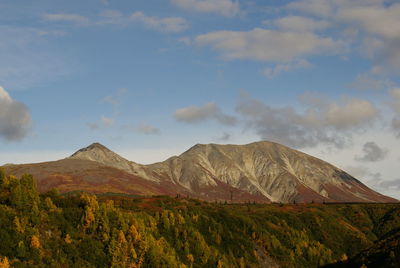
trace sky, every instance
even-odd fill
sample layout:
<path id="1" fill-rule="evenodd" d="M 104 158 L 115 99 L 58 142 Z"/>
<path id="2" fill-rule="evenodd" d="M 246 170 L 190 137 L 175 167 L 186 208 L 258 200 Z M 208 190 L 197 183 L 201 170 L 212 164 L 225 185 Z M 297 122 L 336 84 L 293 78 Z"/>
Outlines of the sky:
<path id="1" fill-rule="evenodd" d="M 164 160 L 173 155 L 178 155 L 197 143 L 244 144 L 262 140 L 274 141 L 323 159 L 348 172 L 373 189 L 400 199 L 400 150 L 400 4 L 396 1 L 372 0 L 310 0 L 288 1 L 256 0 L 90 0 L 83 1 L 39 0 L 1 0 L 0 8 L 0 164 L 37 162 L 61 159 L 94 142 L 99 142 L 132 161 L 145 164 Z"/>

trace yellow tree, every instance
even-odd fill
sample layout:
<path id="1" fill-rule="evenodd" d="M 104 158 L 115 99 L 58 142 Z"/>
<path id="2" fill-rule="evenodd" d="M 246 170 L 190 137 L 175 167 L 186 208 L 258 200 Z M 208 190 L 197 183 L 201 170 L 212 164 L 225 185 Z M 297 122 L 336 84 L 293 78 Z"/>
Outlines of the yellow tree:
<path id="1" fill-rule="evenodd" d="M 56 213 L 60 213 L 61 211 L 61 209 L 59 208 L 53 203 L 51 198 L 50 197 L 46 197 L 44 201 L 45 203 L 45 205 L 48 211 L 54 213 L 52 212 Z"/>
<path id="2" fill-rule="evenodd" d="M 23 225 L 20 220 L 18 216 L 16 216 L 13 221 L 14 224 L 17 231 L 17 232 L 21 233 L 25 233 L 23 232 L 25 231 Z"/>
<path id="3" fill-rule="evenodd" d="M 114 230 L 113 232 L 113 236 L 110 243 L 109 251 L 112 258 L 111 268 L 112 267 L 127 267 L 129 255 L 127 241 L 125 235 L 122 230 Z"/>
<path id="4" fill-rule="evenodd" d="M 10 266 L 9 262 L 7 257 L 4 257 L 2 260 L 0 257 L 0 268 L 9 268 Z"/>
<path id="5" fill-rule="evenodd" d="M 96 196 L 83 193 L 80 198 L 83 203 L 84 203 L 85 209 L 84 215 L 82 221 L 83 221 L 83 225 L 85 229 L 89 228 L 95 220 L 95 213 L 99 208 L 99 204 L 98 204 Z"/>
<path id="6" fill-rule="evenodd" d="M 66 244 L 71 244 L 72 242 L 72 240 L 69 234 L 66 234 L 66 236 L 64 240 Z"/>
<path id="7" fill-rule="evenodd" d="M 193 255 L 191 254 L 189 254 L 185 257 L 187 257 L 187 261 L 189 262 L 190 267 L 193 267 L 194 259 Z"/>
<path id="8" fill-rule="evenodd" d="M 136 227 L 133 224 L 130 226 L 129 233 L 132 239 L 133 243 L 137 243 L 141 238 L 139 232 L 138 232 Z"/>
<path id="9" fill-rule="evenodd" d="M 38 237 L 39 236 L 33 235 L 31 238 L 30 247 L 35 249 L 39 249 L 41 246 L 40 241 Z"/>
<path id="10" fill-rule="evenodd" d="M 9 181 L 6 175 L 4 168 L 0 168 L 0 186 L 7 186 L 9 183 Z"/>

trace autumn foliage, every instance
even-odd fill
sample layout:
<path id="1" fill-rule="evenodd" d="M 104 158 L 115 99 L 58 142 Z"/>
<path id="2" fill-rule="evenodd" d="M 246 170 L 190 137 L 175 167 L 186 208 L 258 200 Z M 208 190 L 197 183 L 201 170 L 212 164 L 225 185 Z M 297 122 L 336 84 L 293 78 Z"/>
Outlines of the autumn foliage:
<path id="1" fill-rule="evenodd" d="M 25 175 L 20 178 L 8 176 L 0 169 L 0 268 L 7 267 L 173 267 L 181 268 L 200 267 L 267 267 L 275 265 L 283 267 L 317 267 L 332 263 L 348 263 L 360 252 L 374 245 L 376 241 L 400 229 L 400 206 L 395 204 L 387 205 L 372 204 L 360 205 L 334 205 L 312 204 L 308 205 L 248 204 L 226 204 L 212 203 L 184 198 L 159 197 L 135 198 L 113 194 L 95 195 L 80 192 L 61 195 L 54 191 L 39 196 L 33 176 Z M 398 253 L 394 250 L 388 253 L 389 263 L 391 258 L 395 261 Z"/>

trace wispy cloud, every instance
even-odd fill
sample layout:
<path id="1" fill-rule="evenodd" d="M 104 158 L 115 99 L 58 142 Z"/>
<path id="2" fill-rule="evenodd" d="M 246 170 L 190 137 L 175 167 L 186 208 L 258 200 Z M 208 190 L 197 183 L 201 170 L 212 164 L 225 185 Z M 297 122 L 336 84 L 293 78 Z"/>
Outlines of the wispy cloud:
<path id="1" fill-rule="evenodd" d="M 46 20 L 55 22 L 59 21 L 60 22 L 69 22 L 79 24 L 87 24 L 90 22 L 89 18 L 86 17 L 78 14 L 64 13 L 55 13 L 53 14 L 45 14 L 44 17 Z"/>
<path id="2" fill-rule="evenodd" d="M 138 133 L 146 135 L 160 135 L 161 133 L 161 129 L 153 125 L 143 122 L 142 122 L 138 124 L 127 124 L 122 126 L 121 129 L 124 131 Z"/>
<path id="3" fill-rule="evenodd" d="M 189 27 L 189 23 L 183 17 L 159 17 L 147 15 L 141 11 L 137 11 L 129 15 L 127 15 L 117 10 L 104 10 L 97 16 L 93 17 L 89 17 L 77 14 L 58 13 L 54 14 L 47 14 L 43 15 L 45 20 L 53 22 L 59 22 L 72 23 L 81 26 L 102 26 L 112 24 L 125 26 L 137 22 L 142 23 L 145 27 L 162 32 L 169 33 L 178 33 L 184 31 Z"/>
<path id="4" fill-rule="evenodd" d="M 170 17 L 160 18 L 153 16 L 148 16 L 143 13 L 144 12 L 138 11 L 134 13 L 130 16 L 130 20 L 143 23 L 145 26 L 159 31 L 173 33 L 177 33 L 181 32 L 185 30 L 189 27 L 188 23 L 184 18 L 178 17 Z"/>
<path id="5" fill-rule="evenodd" d="M 350 84 L 349 85 L 350 88 L 353 88 L 359 90 L 383 90 L 391 87 L 395 84 L 394 83 L 388 79 L 383 79 L 377 78 L 372 75 L 368 73 L 364 73 L 357 76 L 355 80 Z"/>
<path id="6" fill-rule="evenodd" d="M 265 21 L 262 23 L 268 26 L 272 25 L 282 30 L 300 32 L 312 32 L 317 31 L 324 30 L 332 26 L 331 22 L 324 20 L 318 20 L 302 16 L 288 16 L 280 18 L 273 21 Z"/>
<path id="7" fill-rule="evenodd" d="M 135 129 L 138 131 L 138 132 L 147 135 L 156 135 L 161 133 L 160 129 L 154 126 L 148 124 L 142 123 Z"/>
<path id="8" fill-rule="evenodd" d="M 324 54 L 339 54 L 346 51 L 346 47 L 343 42 L 335 40 L 330 37 L 322 37 L 310 32 L 302 32 L 280 31 L 257 28 L 249 31 L 218 31 L 200 35 L 195 38 L 195 44 L 202 46 L 209 46 L 220 52 L 223 58 L 230 60 L 241 59 L 269 62 L 289 62 L 305 56 Z"/>
<path id="9" fill-rule="evenodd" d="M 184 9 L 193 11 L 198 12 L 209 13 L 213 13 L 218 14 L 229 17 L 234 16 L 238 14 L 240 10 L 239 3 L 238 1 L 230 0 L 171 0 L 172 3 L 177 6 Z"/>
<path id="10" fill-rule="evenodd" d="M 117 90 L 115 94 L 106 96 L 100 101 L 100 103 L 110 105 L 112 109 L 112 115 L 110 116 L 103 116 L 105 115 L 100 116 L 100 120 L 97 122 L 91 122 L 87 123 L 88 127 L 93 130 L 97 130 L 109 128 L 113 126 L 117 120 L 120 113 L 119 109 L 121 104 L 121 97 L 125 95 L 128 91 L 126 88 L 122 88 L 118 90 Z"/>
<path id="11" fill-rule="evenodd" d="M 0 36 L 2 36 L 2 40 L 0 43 L 0 56 L 1 60 L 0 69 L 0 84 L 7 88 L 27 88 L 41 83 L 45 81 L 57 79 L 71 72 L 69 67 L 73 64 L 76 69 L 77 67 L 71 58 L 58 53 L 49 40 L 50 38 L 58 38 L 62 33 L 59 31 L 50 31 L 37 28 L 32 28 L 8 26 L 0 26 Z"/>
<path id="12" fill-rule="evenodd" d="M 364 1 L 360 0 L 348 1 L 340 1 L 336 0 L 332 1 L 303 0 L 301 1 L 294 1 L 288 4 L 287 8 L 292 11 L 325 19 L 327 19 L 338 28 L 343 28 L 346 30 L 357 29 L 356 34 L 356 38 L 353 43 L 358 46 L 358 50 L 364 50 L 366 56 L 372 60 L 373 66 L 370 71 L 375 74 L 398 74 L 400 65 L 400 53 L 398 49 L 400 42 L 400 4 L 382 1 Z"/>
<path id="13" fill-rule="evenodd" d="M 104 126 L 109 127 L 113 125 L 115 120 L 113 118 L 104 116 L 101 116 L 101 122 L 102 122 Z"/>
<path id="14" fill-rule="evenodd" d="M 272 68 L 265 68 L 262 72 L 267 78 L 272 79 L 280 74 L 284 72 L 288 72 L 301 69 L 306 69 L 312 67 L 312 64 L 307 61 L 303 59 L 299 59 L 301 60 L 296 60 L 292 62 L 278 64 L 276 65 Z"/>

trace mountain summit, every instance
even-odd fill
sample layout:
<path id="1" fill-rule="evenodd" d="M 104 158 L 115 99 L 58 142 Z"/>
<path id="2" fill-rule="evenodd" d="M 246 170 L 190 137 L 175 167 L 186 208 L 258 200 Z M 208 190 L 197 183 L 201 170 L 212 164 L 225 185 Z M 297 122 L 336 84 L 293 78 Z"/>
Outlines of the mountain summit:
<path id="1" fill-rule="evenodd" d="M 347 173 L 324 161 L 301 152 L 273 142 L 263 141 L 242 145 L 197 144 L 179 156 L 173 156 L 165 161 L 149 165 L 143 165 L 132 162 L 115 153 L 99 143 L 94 143 L 89 146 L 79 150 L 70 157 L 60 161 L 36 164 L 7 166 L 9 172 L 19 176 L 21 172 L 33 174 L 38 180 L 39 189 L 47 190 L 51 187 L 72 190 L 89 190 L 93 192 L 112 192 L 147 195 L 151 194 L 186 195 L 205 200 L 230 200 L 234 202 L 256 201 L 265 202 L 397 202 L 397 200 L 382 195 L 372 190 Z"/>
<path id="2" fill-rule="evenodd" d="M 91 151 L 112 151 L 108 149 L 108 148 L 101 144 L 97 142 L 95 142 L 88 146 L 79 150 L 72 155 L 71 157 L 72 157 L 81 153 Z"/>
<path id="3" fill-rule="evenodd" d="M 101 144 L 96 142 L 86 147 L 79 150 L 70 156 L 69 158 L 74 159 L 78 159 L 89 160 L 98 162 L 103 163 L 118 162 L 122 162 L 129 161 L 123 158 L 117 154 L 110 150 L 108 148 Z"/>
<path id="4" fill-rule="evenodd" d="M 142 171 L 141 165 L 134 162 L 130 161 L 115 153 L 100 143 L 97 142 L 79 150 L 70 156 L 69 159 L 73 159 L 86 160 L 93 161 L 101 164 L 119 169 L 131 174 L 135 174 L 136 175 Z"/>

